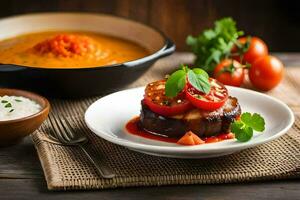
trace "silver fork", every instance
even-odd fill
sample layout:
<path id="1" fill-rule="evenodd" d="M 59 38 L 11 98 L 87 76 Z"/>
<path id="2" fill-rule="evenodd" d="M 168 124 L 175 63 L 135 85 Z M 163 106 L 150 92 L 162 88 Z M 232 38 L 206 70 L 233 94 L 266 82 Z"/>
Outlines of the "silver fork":
<path id="1" fill-rule="evenodd" d="M 94 154 L 89 152 L 88 147 L 87 149 L 85 145 L 88 141 L 88 139 L 86 135 L 80 134 L 74 130 L 68 119 L 64 118 L 64 120 L 62 120 L 62 116 L 58 117 L 55 117 L 49 116 L 49 119 L 52 123 L 54 128 L 54 132 L 52 136 L 56 139 L 61 143 L 65 145 L 76 146 L 80 147 L 82 150 L 93 164 L 96 168 L 99 174 L 104 178 L 111 178 L 115 177 L 115 175 L 112 170 L 113 169 L 109 168 L 100 155 L 94 156 Z"/>

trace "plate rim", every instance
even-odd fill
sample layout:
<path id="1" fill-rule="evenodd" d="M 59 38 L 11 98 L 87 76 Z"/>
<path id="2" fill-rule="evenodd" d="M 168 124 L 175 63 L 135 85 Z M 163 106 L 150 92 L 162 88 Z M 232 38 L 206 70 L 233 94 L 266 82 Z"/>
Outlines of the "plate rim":
<path id="1" fill-rule="evenodd" d="M 135 149 L 140 149 L 145 151 L 156 152 L 160 151 L 161 152 L 184 153 L 193 153 L 196 151 L 199 153 L 216 153 L 224 150 L 231 151 L 236 151 L 253 147 L 262 144 L 269 142 L 285 134 L 291 128 L 294 123 L 295 119 L 294 114 L 287 104 L 276 98 L 259 92 L 243 88 L 234 87 L 230 86 L 226 86 L 227 88 L 235 90 L 241 90 L 245 92 L 249 92 L 253 94 L 262 96 L 271 100 L 282 106 L 287 112 L 290 119 L 288 124 L 281 130 L 275 134 L 267 138 L 249 143 L 240 143 L 233 146 L 220 146 L 222 147 L 215 146 L 213 147 L 208 144 L 204 145 L 187 146 L 160 146 L 148 144 L 143 144 L 111 136 L 109 134 L 105 133 L 106 131 L 94 129 L 89 123 L 87 118 L 88 118 L 89 113 L 95 104 L 99 101 L 109 97 L 111 95 L 116 95 L 116 94 L 130 91 L 135 90 L 141 90 L 145 88 L 145 86 L 140 87 L 132 88 L 111 93 L 105 96 L 98 99 L 89 106 L 86 110 L 84 116 L 84 120 L 88 128 L 96 135 L 112 143 L 120 145 L 128 148 Z"/>

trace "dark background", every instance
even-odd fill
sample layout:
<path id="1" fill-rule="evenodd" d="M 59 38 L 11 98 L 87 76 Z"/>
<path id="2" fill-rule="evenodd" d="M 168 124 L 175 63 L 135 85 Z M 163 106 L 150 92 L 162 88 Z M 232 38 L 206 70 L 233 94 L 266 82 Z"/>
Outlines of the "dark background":
<path id="1" fill-rule="evenodd" d="M 8 0 L 0 0 L 0 17 L 9 16 L 19 14 L 35 12 L 58 11 L 75 11 L 104 13 L 127 17 L 145 23 L 158 28 L 164 32 L 175 41 L 178 50 L 189 50 L 185 43 L 185 39 L 188 34 L 197 34 L 202 30 L 212 25 L 213 21 L 224 16 L 231 16 L 237 21 L 239 29 L 244 30 L 247 34 L 259 36 L 265 40 L 271 51 L 287 52 L 290 51 L 300 51 L 300 5 L 299 1 L 276 0 L 253 0 L 249 1 L 235 0 Z"/>

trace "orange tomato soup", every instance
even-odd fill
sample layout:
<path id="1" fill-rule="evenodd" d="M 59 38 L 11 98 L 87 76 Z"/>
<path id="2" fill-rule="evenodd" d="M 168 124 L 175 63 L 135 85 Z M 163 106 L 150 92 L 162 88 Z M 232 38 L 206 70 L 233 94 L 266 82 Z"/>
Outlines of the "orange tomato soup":
<path id="1" fill-rule="evenodd" d="M 149 52 L 144 48 L 130 41 L 102 34 L 89 32 L 70 32 L 53 31 L 49 32 L 42 32 L 23 35 L 1 41 L 0 42 L 0 63 L 5 64 L 13 64 L 41 68 L 86 68 L 110 65 L 116 64 L 138 59 L 149 55 Z"/>

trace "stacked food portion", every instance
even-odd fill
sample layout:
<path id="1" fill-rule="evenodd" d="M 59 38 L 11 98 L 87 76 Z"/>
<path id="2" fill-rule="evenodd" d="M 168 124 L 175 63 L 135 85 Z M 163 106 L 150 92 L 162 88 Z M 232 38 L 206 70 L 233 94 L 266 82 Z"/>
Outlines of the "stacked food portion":
<path id="1" fill-rule="evenodd" d="M 133 120 L 137 123 L 137 127 L 145 133 L 164 138 L 169 138 L 180 144 L 187 145 L 194 145 L 221 141 L 223 140 L 236 138 L 240 141 L 248 141 L 253 136 L 253 128 L 248 122 L 261 124 L 260 130 L 254 129 L 261 132 L 264 128 L 264 121 L 262 117 L 257 114 L 252 115 L 248 113 L 241 114 L 241 108 L 236 97 L 230 96 L 226 87 L 221 83 L 215 79 L 209 77 L 207 73 L 203 70 L 198 68 L 191 69 L 187 66 L 183 66 L 178 70 L 165 79 L 153 82 L 148 84 L 145 89 L 144 99 L 141 102 L 141 112 L 138 120 Z"/>
<path id="2" fill-rule="evenodd" d="M 141 124 L 144 129 L 148 131 L 170 137 L 181 138 L 186 132 L 191 131 L 200 137 L 213 136 L 222 133 L 228 133 L 230 130 L 230 123 L 234 121 L 241 113 L 241 108 L 236 97 L 227 96 L 227 91 L 222 84 L 221 86 L 224 91 L 225 95 L 220 98 L 214 93 L 218 93 L 215 89 L 207 95 L 196 94 L 200 97 L 194 95 L 189 97 L 192 101 L 188 100 L 186 95 L 182 94 L 174 98 L 167 97 L 164 92 L 165 88 L 165 81 L 156 81 L 158 82 L 151 83 L 146 87 L 145 98 L 142 102 L 141 117 Z M 210 104 L 218 104 L 217 108 L 210 107 Z M 209 106 L 204 110 L 203 106 Z M 194 104 L 190 103 L 194 101 Z M 204 104 L 202 106 L 198 104 Z"/>

